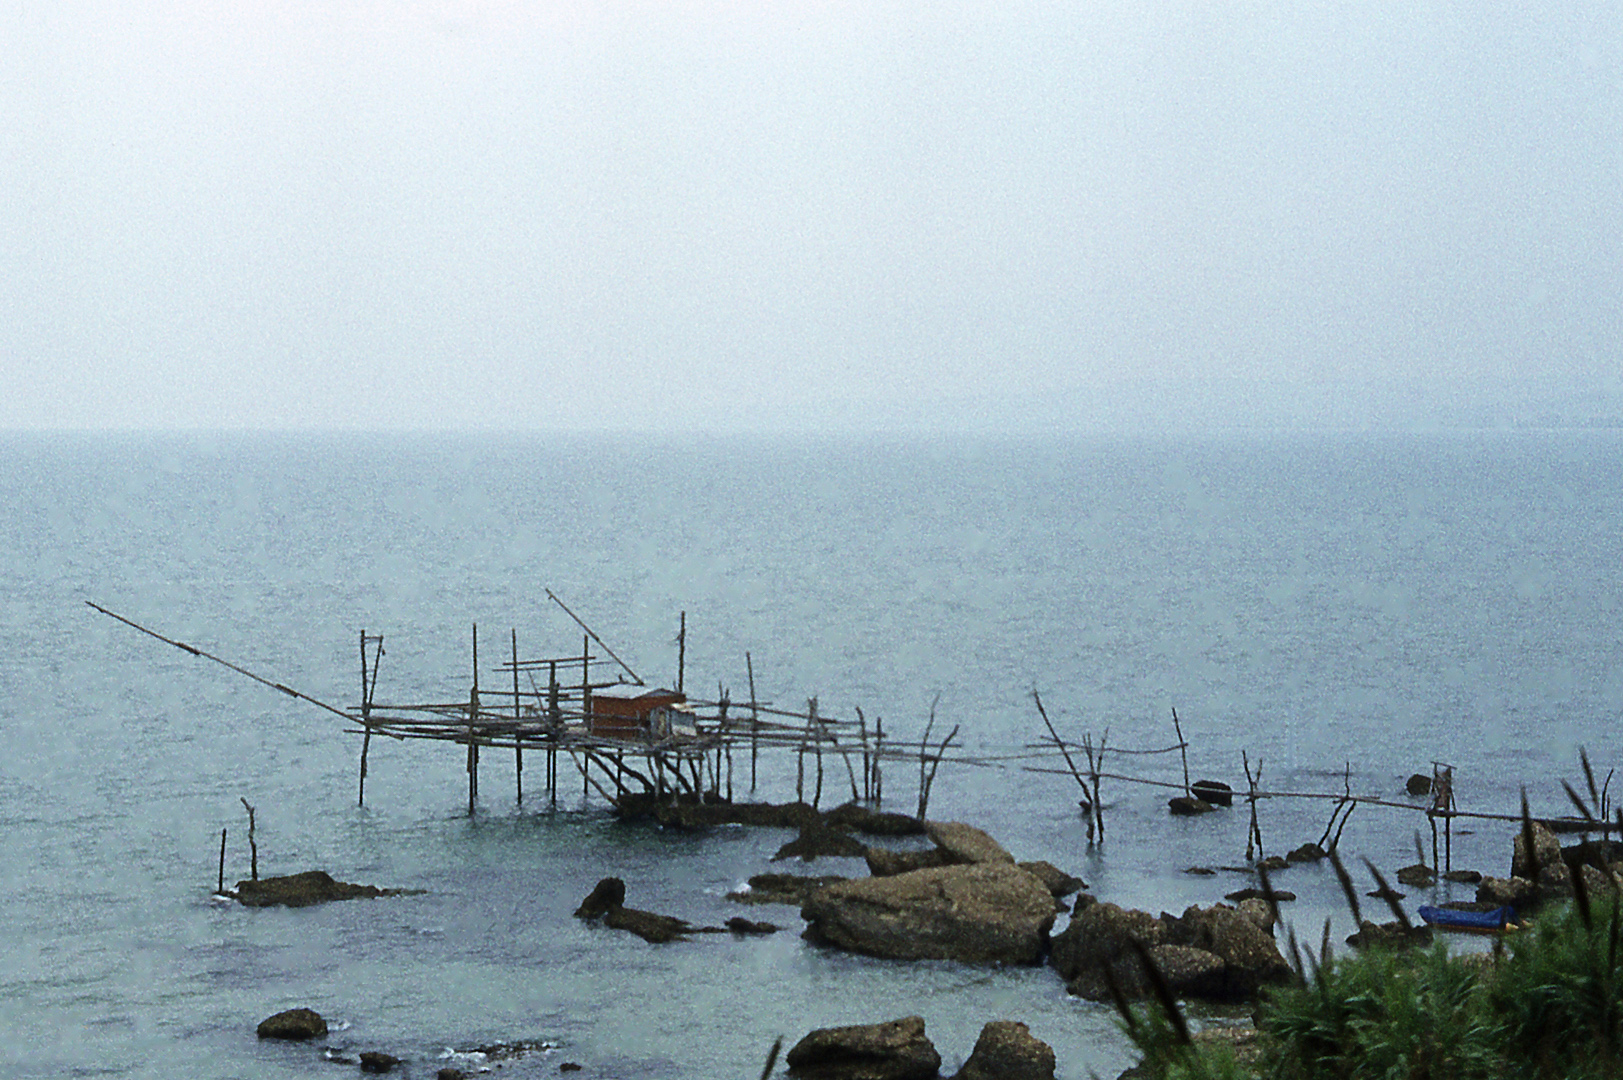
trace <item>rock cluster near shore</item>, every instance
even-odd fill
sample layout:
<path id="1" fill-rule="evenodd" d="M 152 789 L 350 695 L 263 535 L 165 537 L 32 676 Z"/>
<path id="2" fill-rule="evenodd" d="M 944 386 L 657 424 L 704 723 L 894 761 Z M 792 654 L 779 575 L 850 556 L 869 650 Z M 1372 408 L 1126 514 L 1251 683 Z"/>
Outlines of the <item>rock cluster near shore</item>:
<path id="1" fill-rule="evenodd" d="M 790 1050 L 785 1060 L 793 1080 L 938 1080 L 942 1056 L 925 1034 L 925 1020 L 917 1015 L 886 1022 L 813 1030 Z M 1056 1061 L 1052 1047 L 1031 1035 L 1026 1024 L 1014 1021 L 991 1021 L 984 1026 L 969 1058 L 952 1080 L 1054 1080 Z"/>
<path id="2" fill-rule="evenodd" d="M 1147 997 L 1152 989 L 1143 958 L 1154 962 L 1174 994 L 1216 1000 L 1248 1000 L 1264 985 L 1288 981 L 1292 972 L 1271 936 L 1271 914 L 1266 905 L 1247 902 L 1240 909 L 1217 903 L 1208 908 L 1190 907 L 1180 917 L 1163 913 L 1158 916 L 1102 902 L 1085 907 L 1074 916 L 1069 927 L 1052 940 L 1051 963 L 1065 980 L 1071 993 L 1094 1000 L 1108 1000 L 1112 981 L 1126 997 Z"/>
<path id="3" fill-rule="evenodd" d="M 1531 827 L 1532 849 L 1520 831 L 1514 838 L 1509 878 L 1481 877 L 1476 894 L 1477 905 L 1487 908 L 1510 906 L 1522 911 L 1543 903 L 1573 897 L 1575 888 L 1574 877 L 1580 875 L 1589 894 L 1598 896 L 1623 891 L 1623 843 L 1610 840 L 1585 840 L 1564 848 L 1555 833 L 1542 823 L 1534 822 Z"/>

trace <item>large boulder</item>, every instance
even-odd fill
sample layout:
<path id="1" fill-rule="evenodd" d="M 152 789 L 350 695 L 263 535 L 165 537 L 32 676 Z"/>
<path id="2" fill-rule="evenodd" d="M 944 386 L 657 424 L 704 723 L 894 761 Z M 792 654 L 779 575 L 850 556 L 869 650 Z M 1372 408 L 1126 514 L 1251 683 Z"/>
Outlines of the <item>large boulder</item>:
<path id="1" fill-rule="evenodd" d="M 1048 1044 L 1032 1036 L 1026 1024 L 1014 1021 L 992 1021 L 985 1025 L 970 1056 L 953 1080 L 1055 1080 L 1056 1054 Z"/>
<path id="2" fill-rule="evenodd" d="M 802 908 L 801 915 L 808 922 L 807 937 L 846 950 L 892 959 L 943 959 L 974 963 L 1030 964 L 1039 961 L 1056 909 L 1049 890 L 1034 876 L 1007 862 L 930 868 L 893 876 L 839 882 L 815 893 Z"/>
<path id="3" fill-rule="evenodd" d="M 1538 888 L 1534 882 L 1521 877 L 1499 878 L 1489 876 L 1482 878 L 1478 885 L 1475 898 L 1477 902 L 1495 907 L 1510 906 L 1520 911 L 1535 904 L 1538 898 Z"/>
<path id="4" fill-rule="evenodd" d="M 1537 881 L 1539 875 L 1533 864 L 1536 860 L 1537 869 L 1564 865 L 1559 839 L 1547 826 L 1540 822 L 1533 822 L 1531 829 L 1533 841 L 1533 858 L 1529 858 L 1524 830 L 1518 830 L 1514 838 L 1511 876 Z"/>
<path id="5" fill-rule="evenodd" d="M 1208 909 L 1190 907 L 1182 917 L 1152 915 L 1102 902 L 1078 911 L 1065 931 L 1053 938 L 1050 959 L 1073 994 L 1095 1000 L 1108 999 L 1112 982 L 1127 997 L 1148 996 L 1152 986 L 1142 958 L 1146 953 L 1175 994 L 1221 1000 L 1251 999 L 1261 986 L 1290 979 L 1291 970 L 1268 932 L 1259 923 L 1260 911 L 1241 912 L 1220 903 Z"/>
<path id="6" fill-rule="evenodd" d="M 1177 922 L 1177 929 L 1169 935 L 1171 943 L 1188 945 L 1214 954 L 1223 960 L 1224 969 L 1221 992 L 1213 996 L 1237 999 L 1253 997 L 1263 985 L 1287 982 L 1293 972 L 1269 933 L 1261 928 L 1251 917 L 1225 905 L 1215 904 L 1208 908 L 1190 907 Z"/>
<path id="7" fill-rule="evenodd" d="M 611 910 L 625 904 L 626 888 L 623 880 L 616 877 L 610 877 L 599 880 L 592 891 L 573 912 L 576 918 L 593 919 L 601 917 Z"/>
<path id="8" fill-rule="evenodd" d="M 883 1023 L 814 1030 L 798 1042 L 785 1056 L 790 1076 L 800 1080 L 935 1080 L 940 1066 L 940 1055 L 925 1035 L 925 1021 L 917 1015 Z"/>
<path id="9" fill-rule="evenodd" d="M 1144 996 L 1150 988 L 1133 942 L 1147 951 L 1167 942 L 1167 927 L 1147 912 L 1122 908 L 1112 903 L 1101 902 L 1080 909 L 1074 914 L 1068 927 L 1051 941 L 1050 962 L 1065 980 L 1071 993 L 1094 1000 L 1107 1000 L 1111 977 L 1122 991 L 1132 996 Z"/>
<path id="10" fill-rule="evenodd" d="M 986 832 L 974 826 L 956 822 L 925 822 L 925 833 L 945 854 L 948 862 L 964 864 L 995 863 L 1014 864 L 1014 857 Z"/>
<path id="11" fill-rule="evenodd" d="M 260 1022 L 257 1028 L 257 1035 L 261 1040 L 266 1038 L 300 1041 L 327 1035 L 328 1028 L 324 1018 L 310 1008 L 294 1008 L 277 1013 Z"/>

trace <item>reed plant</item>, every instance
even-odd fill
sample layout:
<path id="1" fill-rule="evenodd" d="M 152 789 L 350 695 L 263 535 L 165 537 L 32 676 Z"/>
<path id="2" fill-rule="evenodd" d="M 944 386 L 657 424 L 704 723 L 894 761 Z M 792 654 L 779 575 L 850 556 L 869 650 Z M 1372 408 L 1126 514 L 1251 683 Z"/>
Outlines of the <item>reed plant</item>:
<path id="1" fill-rule="evenodd" d="M 1229 1047 L 1193 1038 L 1176 1002 L 1160 998 L 1139 1007 L 1121 1003 L 1123 1030 L 1145 1056 L 1137 1074 L 1155 1080 L 1233 1080 L 1240 1077 L 1297 1080 L 1587 1080 L 1623 1076 L 1623 909 L 1614 895 L 1592 900 L 1580 890 L 1580 902 L 1545 909 L 1533 927 L 1514 936 L 1492 956 L 1452 954 L 1441 941 L 1425 949 L 1376 948 L 1339 957 L 1315 956 L 1295 983 L 1266 990 L 1258 1011 L 1255 1051 L 1240 1062 Z"/>

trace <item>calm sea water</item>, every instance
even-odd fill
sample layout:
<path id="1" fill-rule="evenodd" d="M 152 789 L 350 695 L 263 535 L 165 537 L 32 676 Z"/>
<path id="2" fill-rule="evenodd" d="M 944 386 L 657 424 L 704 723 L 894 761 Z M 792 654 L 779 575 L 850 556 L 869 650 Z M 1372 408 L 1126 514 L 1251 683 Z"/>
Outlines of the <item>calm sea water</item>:
<path id="1" fill-rule="evenodd" d="M 883 720 L 891 734 L 916 738 L 937 698 L 937 735 L 956 724 L 969 753 L 1010 753 L 1040 737 L 1034 688 L 1067 738 L 1105 732 L 1116 747 L 1168 746 L 1176 706 L 1197 772 L 1241 785 L 1240 752 L 1263 762 L 1265 788 L 1397 796 L 1407 774 L 1451 761 L 1461 809 L 1512 812 L 1524 783 L 1536 810 L 1560 812 L 1583 745 L 1604 775 L 1618 762 L 1623 664 L 1619 635 L 1623 438 L 1592 433 L 1025 441 L 330 437 L 0 436 L 0 460 L 0 1072 L 10 1076 L 294 1077 L 335 1071 L 310 1048 L 258 1044 L 252 1028 L 271 1011 L 309 1004 L 341 1026 L 332 1043 L 407 1057 L 411 1076 L 432 1076 L 445 1052 L 498 1041 L 547 1040 L 558 1048 L 505 1066 L 500 1075 L 544 1076 L 575 1060 L 586 1078 L 756 1076 L 775 1036 L 917 1013 L 954 1069 L 987 1019 L 1019 1018 L 1058 1050 L 1061 1076 L 1112 1075 L 1131 1060 L 1104 1008 L 1068 998 L 1053 971 L 889 963 L 825 952 L 801 942 L 792 908 L 743 910 L 791 927 L 775 937 L 653 946 L 569 917 L 598 876 L 623 876 L 633 904 L 712 924 L 739 912 L 722 894 L 762 870 L 786 833 L 729 829 L 695 837 L 618 824 L 567 780 L 556 812 L 542 803 L 540 760 L 532 757 L 519 807 L 509 759 L 486 755 L 478 815 L 468 818 L 461 755 L 449 745 L 374 743 L 366 809 L 354 806 L 358 745 L 336 718 L 131 631 L 84 606 L 88 599 L 324 700 L 347 706 L 358 697 L 358 632 L 386 634 L 380 699 L 465 699 L 472 624 L 479 624 L 488 686 L 515 630 L 524 656 L 577 651 L 581 633 L 544 595 L 550 586 L 652 683 L 675 680 L 678 613 L 688 613 L 687 686 L 747 697 L 746 650 L 763 700 Z M 1244 811 L 1171 821 L 1159 789 L 1107 782 L 1107 843 L 1089 850 L 1067 776 L 947 765 L 936 780 L 931 816 L 981 823 L 1022 858 L 1045 858 L 1088 879 L 1100 897 L 1157 911 L 1213 901 L 1245 879 L 1180 872 L 1244 860 Z M 425 890 L 419 896 L 256 912 L 211 902 L 220 830 L 229 826 L 228 879 L 247 874 L 243 797 L 257 807 L 261 872 L 326 868 L 342 879 Z M 1417 813 L 1364 808 L 1348 823 L 1342 849 L 1392 869 L 1412 860 Z M 1262 807 L 1264 842 L 1277 853 L 1320 836 L 1326 803 L 1275 799 Z M 1301 894 L 1293 918 L 1311 940 L 1340 903 L 1328 870 L 1294 868 L 1279 883 Z M 1481 823 L 1456 837 L 1455 864 L 1505 873 L 1509 827 Z M 1114 759 L 1117 770 L 1170 780 L 1182 775 L 1176 757 Z M 759 797 L 792 797 L 792 759 L 763 767 Z M 899 764 L 887 776 L 888 805 L 911 810 L 917 778 Z M 843 770 L 829 773 L 825 802 L 841 798 Z M 794 869 L 860 873 L 840 860 Z"/>

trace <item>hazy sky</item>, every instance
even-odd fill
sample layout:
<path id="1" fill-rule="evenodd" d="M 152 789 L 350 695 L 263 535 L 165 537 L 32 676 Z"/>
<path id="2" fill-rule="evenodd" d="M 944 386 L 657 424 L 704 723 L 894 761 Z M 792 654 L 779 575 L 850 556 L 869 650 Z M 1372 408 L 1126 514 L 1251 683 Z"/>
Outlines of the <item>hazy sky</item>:
<path id="1" fill-rule="evenodd" d="M 0 0 L 0 427 L 501 428 L 1041 428 L 1143 423 L 1466 424 L 1623 418 L 1623 5 L 1470 2 L 962 3 L 563 3 L 509 0 Z"/>

